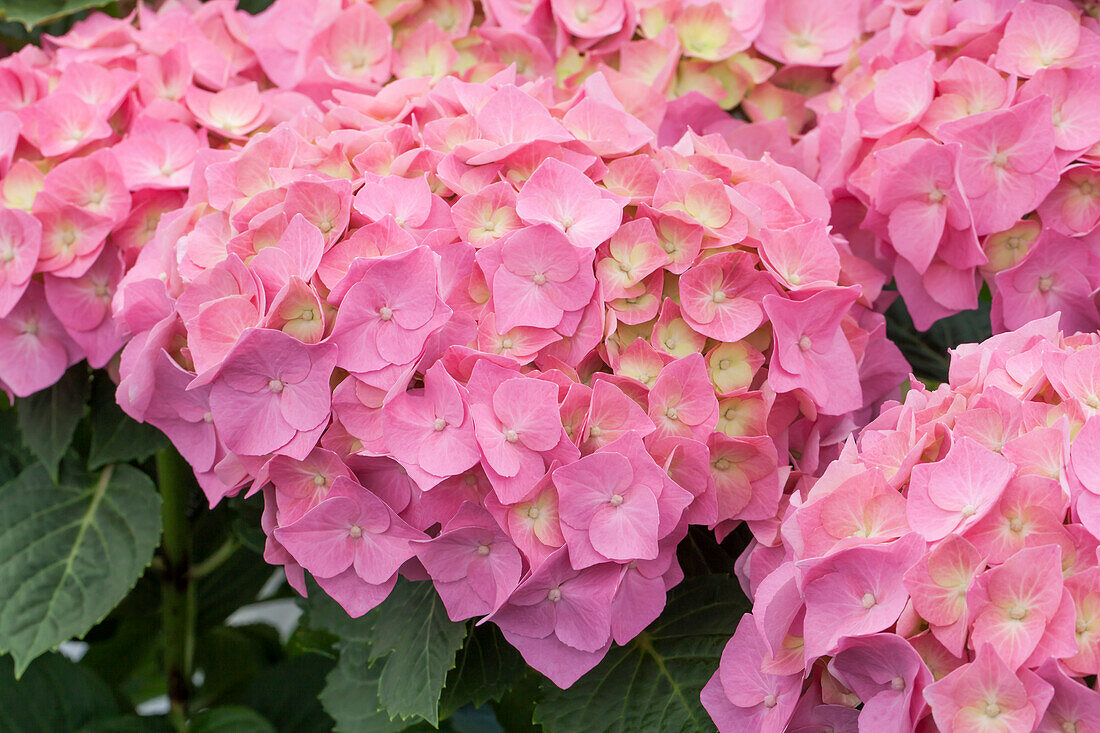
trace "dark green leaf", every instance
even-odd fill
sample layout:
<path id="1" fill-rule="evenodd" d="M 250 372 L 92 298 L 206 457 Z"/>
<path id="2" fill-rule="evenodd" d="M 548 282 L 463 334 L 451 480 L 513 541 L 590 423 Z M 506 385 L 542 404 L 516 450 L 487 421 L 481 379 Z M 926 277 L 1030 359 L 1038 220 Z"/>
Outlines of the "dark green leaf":
<path id="1" fill-rule="evenodd" d="M 318 697 L 325 684 L 325 677 L 333 670 L 334 662 L 331 658 L 315 653 L 306 653 L 289 658 L 257 675 L 241 699 L 242 703 L 264 715 L 267 719 L 274 722 L 279 733 L 326 733 L 333 729 L 333 720 L 324 712 Z"/>
<path id="2" fill-rule="evenodd" d="M 369 646 L 360 640 L 342 645 L 339 662 L 326 678 L 326 686 L 319 696 L 322 706 L 335 722 L 334 730 L 340 733 L 392 733 L 406 729 L 411 723 L 400 720 L 391 720 L 389 715 L 383 710 L 379 697 L 379 679 L 383 666 L 379 661 L 371 665 Z"/>
<path id="3" fill-rule="evenodd" d="M 47 389 L 17 401 L 18 421 L 24 443 L 45 466 L 51 478 L 58 479 L 58 464 L 71 443 L 75 429 L 84 413 L 88 390 L 88 378 L 86 366 L 82 363 L 73 367 L 56 383 Z"/>
<path id="4" fill-rule="evenodd" d="M 280 660 L 281 648 L 277 630 L 265 623 L 239 627 L 217 626 L 202 634 L 196 643 L 195 656 L 196 667 L 203 672 L 204 680 L 197 697 L 202 703 L 210 705 L 219 704 L 238 697 L 247 689 L 256 675 L 262 670 L 268 668 Z"/>
<path id="5" fill-rule="evenodd" d="M 240 0 L 238 7 L 247 12 L 254 14 L 258 13 L 266 9 L 272 4 L 274 0 Z"/>
<path id="6" fill-rule="evenodd" d="M 726 574 L 754 537 L 743 522 L 720 543 L 716 540 L 714 532 L 703 526 L 690 526 L 687 536 L 677 547 L 677 558 L 686 577 Z"/>
<path id="7" fill-rule="evenodd" d="M 161 578 L 156 572 L 147 571 L 123 600 L 108 616 L 84 636 L 90 646 L 80 661 L 81 665 L 91 669 L 110 685 L 138 703 L 163 693 L 165 689 L 164 680 L 158 669 L 162 663 L 161 636 Z M 148 691 L 143 683 L 145 679 L 159 680 L 161 687 Z"/>
<path id="8" fill-rule="evenodd" d="M 974 343 L 987 339 L 992 333 L 990 312 L 991 306 L 988 301 L 980 300 L 978 309 L 962 312 L 936 322 L 925 332 L 919 332 L 914 325 L 902 300 L 898 297 L 886 312 L 888 337 L 896 344 L 912 367 L 914 375 L 928 383 L 941 383 L 947 380 L 950 357 L 948 350 L 965 343 Z"/>
<path id="9" fill-rule="evenodd" d="M 322 696 L 323 705 L 337 723 L 337 730 L 354 730 L 364 720 L 374 721 L 379 703 L 387 712 L 384 719 L 421 717 L 433 726 L 439 723 L 440 696 L 448 671 L 454 667 L 456 654 L 466 635 L 465 624 L 450 621 L 431 583 L 400 580 L 385 602 L 361 618 L 353 620 L 310 579 L 309 583 L 308 622 L 312 627 L 332 633 L 339 638 L 340 659 Z M 347 701 L 347 690 L 357 684 L 362 686 L 354 701 Z M 401 730 L 415 721 L 395 722 L 383 730 Z"/>
<path id="10" fill-rule="evenodd" d="M 403 717 L 420 716 L 433 725 L 438 724 L 440 696 L 447 674 L 455 665 L 456 654 L 466 635 L 465 624 L 449 620 L 443 604 L 431 583 L 406 581 L 402 578 L 384 603 L 372 612 L 375 617 L 371 638 L 371 658 L 375 659 L 386 656 L 379 679 L 378 695 L 385 709 L 393 716 Z"/>
<path id="11" fill-rule="evenodd" d="M 189 733 L 275 733 L 275 728 L 270 722 L 256 712 L 243 707 L 235 706 L 224 706 L 206 710 L 195 716 L 188 727 Z"/>
<path id="12" fill-rule="evenodd" d="M 162 717 L 127 715 L 96 720 L 81 728 L 77 733 L 168 733 L 169 727 L 166 718 Z"/>
<path id="13" fill-rule="evenodd" d="M 355 619 L 351 618 L 343 608 L 323 591 L 312 577 L 307 574 L 306 579 L 308 598 L 303 604 L 306 610 L 305 622 L 310 628 L 326 632 L 338 638 L 341 644 L 356 642 L 370 643 L 373 625 L 376 614 L 370 613 Z"/>
<path id="14" fill-rule="evenodd" d="M 93 380 L 90 418 L 92 423 L 92 436 L 88 464 L 91 469 L 97 469 L 107 464 L 146 460 L 158 450 L 167 446 L 168 442 L 162 433 L 150 425 L 137 422 L 124 413 L 116 404 L 114 384 L 100 371 Z"/>
<path id="15" fill-rule="evenodd" d="M 542 724 L 548 733 L 570 733 L 581 730 L 591 733 L 632 733 L 636 731 L 660 731 L 664 733 L 710 731 L 715 729 L 699 700 L 701 689 L 718 667 L 721 652 L 749 604 L 742 594 L 736 580 L 728 576 L 711 576 L 687 581 L 670 593 L 669 603 L 659 619 L 625 647 L 613 647 L 601 663 L 567 690 L 560 690 L 547 682 L 536 709 L 535 722 Z"/>
<path id="16" fill-rule="evenodd" d="M 258 593 L 272 575 L 274 569 L 250 549 L 239 548 L 223 563 L 208 575 L 200 579 L 197 584 L 198 607 L 196 624 L 200 628 L 208 628 L 220 623 L 240 607 L 256 600 Z"/>
<path id="17" fill-rule="evenodd" d="M 119 711 L 107 686 L 93 674 L 58 654 L 47 654 L 37 659 L 28 667 L 20 680 L 15 682 L 13 661 L 9 656 L 0 657 L 0 733 L 57 733 L 63 731 L 76 731 L 95 719 L 117 715 Z"/>
<path id="18" fill-rule="evenodd" d="M 110 0 L 1 0 L 0 5 L 0 19 L 17 22 L 29 29 L 90 9 L 103 7 L 110 4 Z"/>
<path id="19" fill-rule="evenodd" d="M 541 726 L 536 726 L 533 722 L 535 708 L 539 695 L 539 675 L 530 669 L 526 673 L 516 679 L 515 683 L 501 699 L 490 704 L 498 721 L 508 733 L 541 733 Z"/>
<path id="20" fill-rule="evenodd" d="M 526 667 L 521 656 L 506 640 L 494 624 L 473 627 L 455 661 L 455 666 L 448 675 L 440 703 L 441 717 L 447 717 L 454 711 L 465 705 L 481 706 L 490 701 L 500 699 L 524 672 Z"/>
<path id="21" fill-rule="evenodd" d="M 8 404 L 5 396 L 0 396 L 0 487 L 13 479 L 36 459 L 26 450 L 22 443 L 21 431 L 18 426 L 16 409 Z"/>
<path id="22" fill-rule="evenodd" d="M 150 561 L 160 535 L 160 498 L 147 475 L 122 464 L 105 470 L 85 487 L 54 485 L 41 466 L 33 466 L 0 490 L 0 588 L 0 652 L 10 652 L 14 656 L 17 674 L 21 674 L 32 659 L 69 638 L 82 636 L 109 613 L 130 590 Z"/>
<path id="23" fill-rule="evenodd" d="M 286 651 L 289 656 L 315 653 L 334 661 L 339 656 L 336 647 L 339 638 L 324 629 L 310 627 L 307 622 L 301 621 L 291 634 L 286 644 Z"/>
<path id="24" fill-rule="evenodd" d="M 266 536 L 261 527 L 261 520 L 263 509 L 263 497 L 258 493 L 246 498 L 242 496 L 233 497 L 228 503 L 235 515 L 231 523 L 231 532 L 243 546 L 252 550 L 256 553 L 262 555 L 266 544 Z"/>

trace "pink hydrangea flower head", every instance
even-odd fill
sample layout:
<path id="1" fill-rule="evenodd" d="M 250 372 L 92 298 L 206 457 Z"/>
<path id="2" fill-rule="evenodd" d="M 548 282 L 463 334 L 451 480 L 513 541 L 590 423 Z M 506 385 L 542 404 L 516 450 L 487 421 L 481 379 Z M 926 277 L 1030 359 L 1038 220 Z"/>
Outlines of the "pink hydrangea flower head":
<path id="1" fill-rule="evenodd" d="M 289 524 L 302 516 L 326 498 L 339 477 L 353 478 L 350 470 L 335 452 L 321 448 L 316 448 L 302 460 L 297 460 L 281 455 L 274 456 L 264 467 L 265 473 L 258 477 L 256 483 L 266 478 L 274 488 L 275 498 L 282 523 Z"/>
<path id="2" fill-rule="evenodd" d="M 914 466 L 910 488 L 908 515 L 910 525 L 929 541 L 939 540 L 954 532 L 960 532 L 977 523 L 992 509 L 1012 477 L 1013 467 L 1009 461 L 979 444 L 971 438 L 963 437 L 954 443 L 944 459 L 939 462 Z"/>
<path id="3" fill-rule="evenodd" d="M 757 627 L 758 623 L 752 614 L 745 614 L 740 621 L 734 635 L 723 650 L 720 667 L 704 688 L 701 697 L 703 704 L 722 733 L 731 733 L 744 730 L 757 730 L 778 733 L 785 730 L 797 703 L 802 681 L 797 676 L 769 674 L 761 669 L 770 655 Z"/>
<path id="4" fill-rule="evenodd" d="M 131 135 L 121 141 L 112 149 L 119 163 L 126 186 L 132 190 L 149 188 L 158 189 L 185 189 L 189 184 L 195 158 L 200 148 L 204 147 L 205 139 L 181 123 L 151 118 L 140 118 L 135 124 Z"/>
<path id="5" fill-rule="evenodd" d="M 784 63 L 812 66 L 838 66 L 845 60 L 860 29 L 860 6 L 852 1 L 827 7 L 805 0 L 769 0 L 765 7 L 765 20 L 755 45 L 765 54 Z"/>
<path id="6" fill-rule="evenodd" d="M 661 487 L 645 465 L 633 466 L 627 457 L 609 447 L 556 470 L 552 478 L 562 502 L 560 514 L 567 542 L 572 550 L 574 543 L 570 535 L 575 532 L 585 533 L 594 551 L 608 560 L 624 561 L 654 559 L 657 555 L 658 500 Z M 654 465 L 659 482 L 662 475 Z"/>
<path id="7" fill-rule="evenodd" d="M 431 576 L 453 620 L 486 615 L 495 611 L 519 584 L 523 566 L 520 553 L 507 535 L 499 527 L 488 512 L 471 503 L 465 503 L 437 537 L 421 543 L 416 549 L 417 557 Z"/>
<path id="8" fill-rule="evenodd" d="M 621 223 L 623 204 L 609 193 L 603 192 L 586 176 L 574 167 L 553 158 L 547 158 L 523 185 L 517 198 L 516 211 L 521 219 L 530 224 L 545 223 L 553 226 L 565 234 L 569 241 L 577 247 L 593 249 L 612 236 Z"/>
<path id="9" fill-rule="evenodd" d="M 275 530 L 275 537 L 303 567 L 317 577 L 332 578 L 351 568 L 358 577 L 369 584 L 378 585 L 388 582 L 400 567 L 414 552 L 411 542 L 424 536 L 403 522 L 388 505 L 351 479 L 338 478 L 327 498 L 297 520 Z"/>
<path id="10" fill-rule="evenodd" d="M 436 363 L 425 374 L 422 394 L 402 393 L 385 405 L 383 413 L 383 429 L 388 450 L 403 463 L 414 465 L 435 476 L 442 477 L 459 475 L 479 462 L 480 454 L 474 433 L 473 422 L 456 382 L 447 373 L 441 363 Z"/>
<path id="11" fill-rule="evenodd" d="M 80 352 L 48 305 L 42 285 L 32 282 L 27 287 L 19 301 L 0 322 L 0 378 L 15 395 L 23 397 L 48 387 L 59 379 L 70 365 L 79 360 Z"/>
<path id="12" fill-rule="evenodd" d="M 322 66 L 327 73 L 340 80 L 381 83 L 390 75 L 393 30 L 373 6 L 366 4 L 356 4 L 348 7 L 334 17 L 330 24 L 313 38 L 306 53 L 306 57 L 315 59 L 314 63 Z"/>
<path id="13" fill-rule="evenodd" d="M 779 279 L 781 285 L 790 290 L 800 290 L 836 284 L 841 269 L 840 258 L 828 237 L 827 229 L 823 221 L 815 219 L 783 230 L 761 230 L 761 260 L 771 273 Z"/>
<path id="14" fill-rule="evenodd" d="M 945 142 L 955 142 L 961 145 L 960 175 L 973 212 L 975 229 L 979 235 L 1006 229 L 1038 205 L 1057 183 L 1057 164 L 1054 158 L 1053 130 L 1047 122 L 1049 99 L 1038 97 L 1004 110 L 983 113 L 941 126 L 938 131 Z"/>
<path id="15" fill-rule="evenodd" d="M 949 626 L 962 619 L 965 623 L 967 608 L 967 595 L 975 578 L 984 566 L 984 561 L 977 549 L 968 541 L 957 535 L 949 535 L 906 573 L 904 580 L 913 601 L 914 608 L 920 616 L 936 626 Z"/>
<path id="16" fill-rule="evenodd" d="M 336 349 L 330 344 L 305 345 L 285 333 L 263 329 L 248 329 L 218 367 L 211 383 L 211 409 L 222 439 L 230 450 L 247 455 L 278 453 L 301 459 L 307 456 L 329 421 L 331 397 L 328 381 L 336 362 Z"/>
<path id="17" fill-rule="evenodd" d="M 497 328 L 503 333 L 516 326 L 550 328 L 558 326 L 567 311 L 577 311 L 587 305 L 595 288 L 595 281 L 590 264 L 590 259 L 557 229 L 546 223 L 513 233 L 500 242 L 500 266 L 492 277 L 491 287 L 497 314 Z"/>
<path id="18" fill-rule="evenodd" d="M 651 439 L 657 439 L 667 436 L 678 436 L 704 438 L 712 431 L 717 422 L 718 404 L 706 375 L 703 359 L 700 355 L 694 354 L 670 363 L 661 370 L 648 395 L 648 415 L 657 429 Z"/>
<path id="19" fill-rule="evenodd" d="M 929 140 L 910 139 L 876 153 L 875 160 L 880 165 L 875 175 L 880 177 L 876 197 L 876 209 L 888 217 L 888 230 L 893 248 L 919 272 L 925 272 L 935 256 L 946 225 L 960 231 L 970 226 L 970 214 L 958 179 L 959 147 L 955 145 L 938 145 Z"/>
<path id="20" fill-rule="evenodd" d="M 352 372 L 378 371 L 389 365 L 404 365 L 418 358 L 429 336 L 441 327 L 450 318 L 450 310 L 438 295 L 436 257 L 427 247 L 418 247 L 402 253 L 372 261 L 362 272 L 360 279 L 349 287 L 341 300 L 331 338 L 339 347 L 338 365 Z"/>
<path id="21" fill-rule="evenodd" d="M 590 0 L 551 0 L 550 5 L 556 21 L 571 35 L 584 39 L 598 39 L 613 35 L 623 27 L 627 12 L 627 4 L 622 0 L 603 0 L 597 3 Z"/>
<path id="22" fill-rule="evenodd" d="M 978 649 L 988 644 L 1009 668 L 1014 669 L 1024 663 L 1039 643 L 1062 603 L 1063 591 L 1061 580 L 1061 549 L 1055 544 L 1022 549 L 1002 564 L 982 575 L 975 594 L 975 614 L 971 642 Z"/>
<path id="23" fill-rule="evenodd" d="M 541 454 L 557 447 L 564 435 L 558 410 L 557 387 L 549 382 L 517 377 L 503 381 L 485 402 L 475 402 L 470 408 L 474 417 L 475 435 L 487 465 L 494 473 L 506 478 L 535 473 L 540 476 L 545 467 Z M 512 501 L 518 498 L 508 493 L 502 499 Z"/>
<path id="24" fill-rule="evenodd" d="M 768 282 L 755 269 L 751 258 L 746 253 L 730 253 L 711 256 L 684 274 L 680 282 L 681 311 L 685 320 L 693 329 L 706 336 L 728 342 L 738 341 L 751 333 L 764 321 L 764 314 L 760 304 L 763 297 L 773 291 Z"/>
<path id="25" fill-rule="evenodd" d="M 1067 730 L 1086 730 L 1100 723 L 1100 702 L 1093 691 L 1075 679 L 1069 677 L 1057 665 L 1055 661 L 1048 661 L 1035 672 L 1053 688 L 1053 694 L 1040 722 L 1035 729 L 1044 733 L 1060 733 Z"/>
<path id="26" fill-rule="evenodd" d="M 1088 266 L 1088 254 L 1075 244 L 1076 240 L 1046 229 L 1034 243 L 1028 253 L 1018 264 L 997 274 L 994 280 L 996 286 L 994 318 L 998 328 L 1014 329 L 1043 316 L 1060 313 L 1061 327 L 1067 330 L 1091 330 L 1100 324 L 1100 316 L 1092 299 L 1086 294 L 1092 287 L 1086 274 Z"/>
<path id="27" fill-rule="evenodd" d="M 857 287 L 850 287 L 819 291 L 801 301 L 770 295 L 763 298 L 763 306 L 772 324 L 775 337 L 772 368 L 769 378 L 774 389 L 779 392 L 788 392 L 800 388 L 808 394 L 825 414 L 840 414 L 859 407 L 863 400 L 854 354 L 841 327 L 841 321 L 860 293 Z"/>
<path id="28" fill-rule="evenodd" d="M 191 113 L 208 129 L 224 137 L 235 139 L 240 139 L 263 124 L 269 114 L 269 109 L 255 83 L 248 83 L 214 92 L 208 92 L 194 87 L 189 90 L 186 97 L 186 104 Z"/>
<path id="29" fill-rule="evenodd" d="M 1033 730 L 1052 696 L 1052 687 L 1036 675 L 1025 670 L 1017 674 L 1008 668 L 992 648 L 986 647 L 978 652 L 973 661 L 960 667 L 928 687 L 924 692 L 937 725 L 943 731 L 997 730 L 1013 733 Z"/>
<path id="30" fill-rule="evenodd" d="M 1076 14 L 1061 6 L 1038 3 L 1026 3 L 1014 9 L 1010 16 L 993 62 L 1000 70 L 1026 77 L 1034 75 L 1038 70 L 1059 66 L 1066 63 L 1074 56 L 1080 42 L 1081 30 L 1080 21 Z"/>
<path id="31" fill-rule="evenodd" d="M 932 681 L 932 675 L 915 649 L 905 640 L 894 634 L 875 634 L 841 642 L 841 649 L 829 664 L 829 671 L 863 702 L 859 715 L 859 726 L 871 729 L 901 733 L 912 730 L 924 713 L 925 706 L 923 691 Z"/>
<path id="32" fill-rule="evenodd" d="M 571 568 L 564 548 L 552 554 L 513 592 L 506 603 L 490 617 L 515 644 L 515 635 L 537 640 L 550 637 L 568 649 L 587 653 L 598 652 L 610 643 L 611 603 L 618 586 L 621 570 L 619 566 L 607 563 L 580 570 Z M 556 654 L 542 655 L 531 653 L 541 647 L 525 648 L 521 641 L 519 648 L 530 665 L 547 673 L 557 685 L 567 687 L 587 670 L 588 656 L 581 656 L 581 665 L 569 664 L 564 671 L 557 668 L 561 661 L 569 661 L 570 651 L 563 650 L 566 660 L 558 660 Z"/>
<path id="33" fill-rule="evenodd" d="M 42 227 L 38 220 L 26 212 L 15 209 L 0 209 L 0 317 L 6 316 L 19 301 L 30 282 L 36 266 L 42 241 Z"/>
<path id="34" fill-rule="evenodd" d="M 901 575 L 916 563 L 924 549 L 924 543 L 918 535 L 912 533 L 887 545 L 865 545 L 848 548 L 820 560 L 808 561 L 803 570 L 803 591 L 806 603 L 805 652 L 809 659 L 835 652 L 841 638 L 882 631 L 893 625 L 901 614 L 908 597 L 901 582 Z"/>

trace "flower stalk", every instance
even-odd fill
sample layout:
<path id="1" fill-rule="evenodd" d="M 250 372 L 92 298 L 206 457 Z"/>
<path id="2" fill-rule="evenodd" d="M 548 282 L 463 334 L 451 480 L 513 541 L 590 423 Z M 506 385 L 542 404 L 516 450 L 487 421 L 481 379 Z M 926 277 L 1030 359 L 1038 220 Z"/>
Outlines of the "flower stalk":
<path id="1" fill-rule="evenodd" d="M 192 684 L 195 638 L 196 593 L 191 572 L 192 539 L 187 514 L 191 472 L 187 464 L 175 450 L 165 449 L 156 454 L 157 479 L 162 499 L 162 538 L 161 553 L 164 564 L 162 591 L 162 608 L 165 639 L 164 662 L 170 707 L 169 718 L 174 731 L 186 731 L 192 692 Z"/>

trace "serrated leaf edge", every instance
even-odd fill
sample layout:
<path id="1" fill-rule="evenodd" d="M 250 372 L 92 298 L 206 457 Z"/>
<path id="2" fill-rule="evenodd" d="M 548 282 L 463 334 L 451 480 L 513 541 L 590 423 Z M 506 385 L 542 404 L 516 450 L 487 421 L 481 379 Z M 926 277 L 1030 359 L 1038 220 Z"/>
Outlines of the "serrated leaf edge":
<path id="1" fill-rule="evenodd" d="M 88 510 L 82 518 L 76 540 L 66 560 L 66 569 L 62 576 L 66 577 L 71 569 L 77 551 L 100 503 L 105 496 L 115 465 L 111 464 L 104 468 L 93 490 L 93 498 Z M 0 650 L 9 652 L 13 658 L 15 678 L 18 681 L 30 665 L 40 654 L 23 660 L 20 655 L 12 650 Z M 91 623 L 88 629 L 72 638 L 81 639 L 115 609 L 111 608 Z M 143 573 L 139 573 L 128 587 L 126 594 L 135 587 Z M 47 616 L 57 596 L 53 594 L 47 607 Z M 143 570 L 149 567 L 152 562 L 153 554 L 141 568 Z M 49 651 L 57 651 L 63 641 L 49 648 Z M 35 640 L 39 639 L 40 626 L 35 633 Z"/>

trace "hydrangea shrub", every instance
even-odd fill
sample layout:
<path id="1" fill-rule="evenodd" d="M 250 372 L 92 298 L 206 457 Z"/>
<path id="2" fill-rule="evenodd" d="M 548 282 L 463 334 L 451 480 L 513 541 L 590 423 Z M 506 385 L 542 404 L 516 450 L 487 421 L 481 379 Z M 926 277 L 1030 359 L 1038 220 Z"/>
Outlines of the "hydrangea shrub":
<path id="1" fill-rule="evenodd" d="M 885 340 L 884 324 L 842 266 L 845 244 L 827 233 L 828 206 L 819 188 L 792 168 L 735 154 L 723 137 L 684 133 L 675 147 L 659 145 L 657 132 L 626 111 L 601 73 L 595 73 L 570 100 L 551 106 L 551 89 L 502 74 L 483 84 L 446 79 L 431 88 L 382 87 L 401 119 L 376 119 L 345 105 L 254 137 L 235 154 L 196 171 L 189 201 L 165 221 L 118 288 L 118 315 L 135 333 L 122 358 L 118 398 L 126 412 L 163 430 L 190 461 L 212 505 L 242 489 L 265 491 L 267 555 L 301 592 L 305 570 L 354 617 L 384 601 L 400 575 L 431 578 L 453 620 L 487 616 L 535 667 L 565 688 L 600 660 L 613 640 L 624 645 L 660 614 L 665 592 L 683 577 L 674 555 L 690 524 L 715 528 L 721 539 L 741 519 L 771 539 L 790 471 L 777 457 L 809 442 L 800 470 L 813 472 L 905 372 L 901 354 Z M 637 133 L 629 143 L 602 139 L 590 123 L 598 113 Z M 233 186 L 247 170 L 280 169 L 245 192 Z M 332 158 L 346 161 L 340 178 L 324 172 Z M 742 181 L 734 187 L 702 173 L 703 169 Z"/>
<path id="2" fill-rule="evenodd" d="M 0 15 L 35 31 L 0 24 L 0 143 L 0 386 L 14 406 L 0 411 L 0 610 L 0 648 L 17 681 L 0 674 L 0 708 L 19 729 L 401 730 L 1084 730 L 1095 722 L 1096 449 L 1095 189 L 1097 26 L 1094 8 L 1061 0 L 802 1 L 410 0 L 114 3 L 75 22 L 56 19 L 102 3 L 61 3 L 42 11 L 0 1 Z"/>

